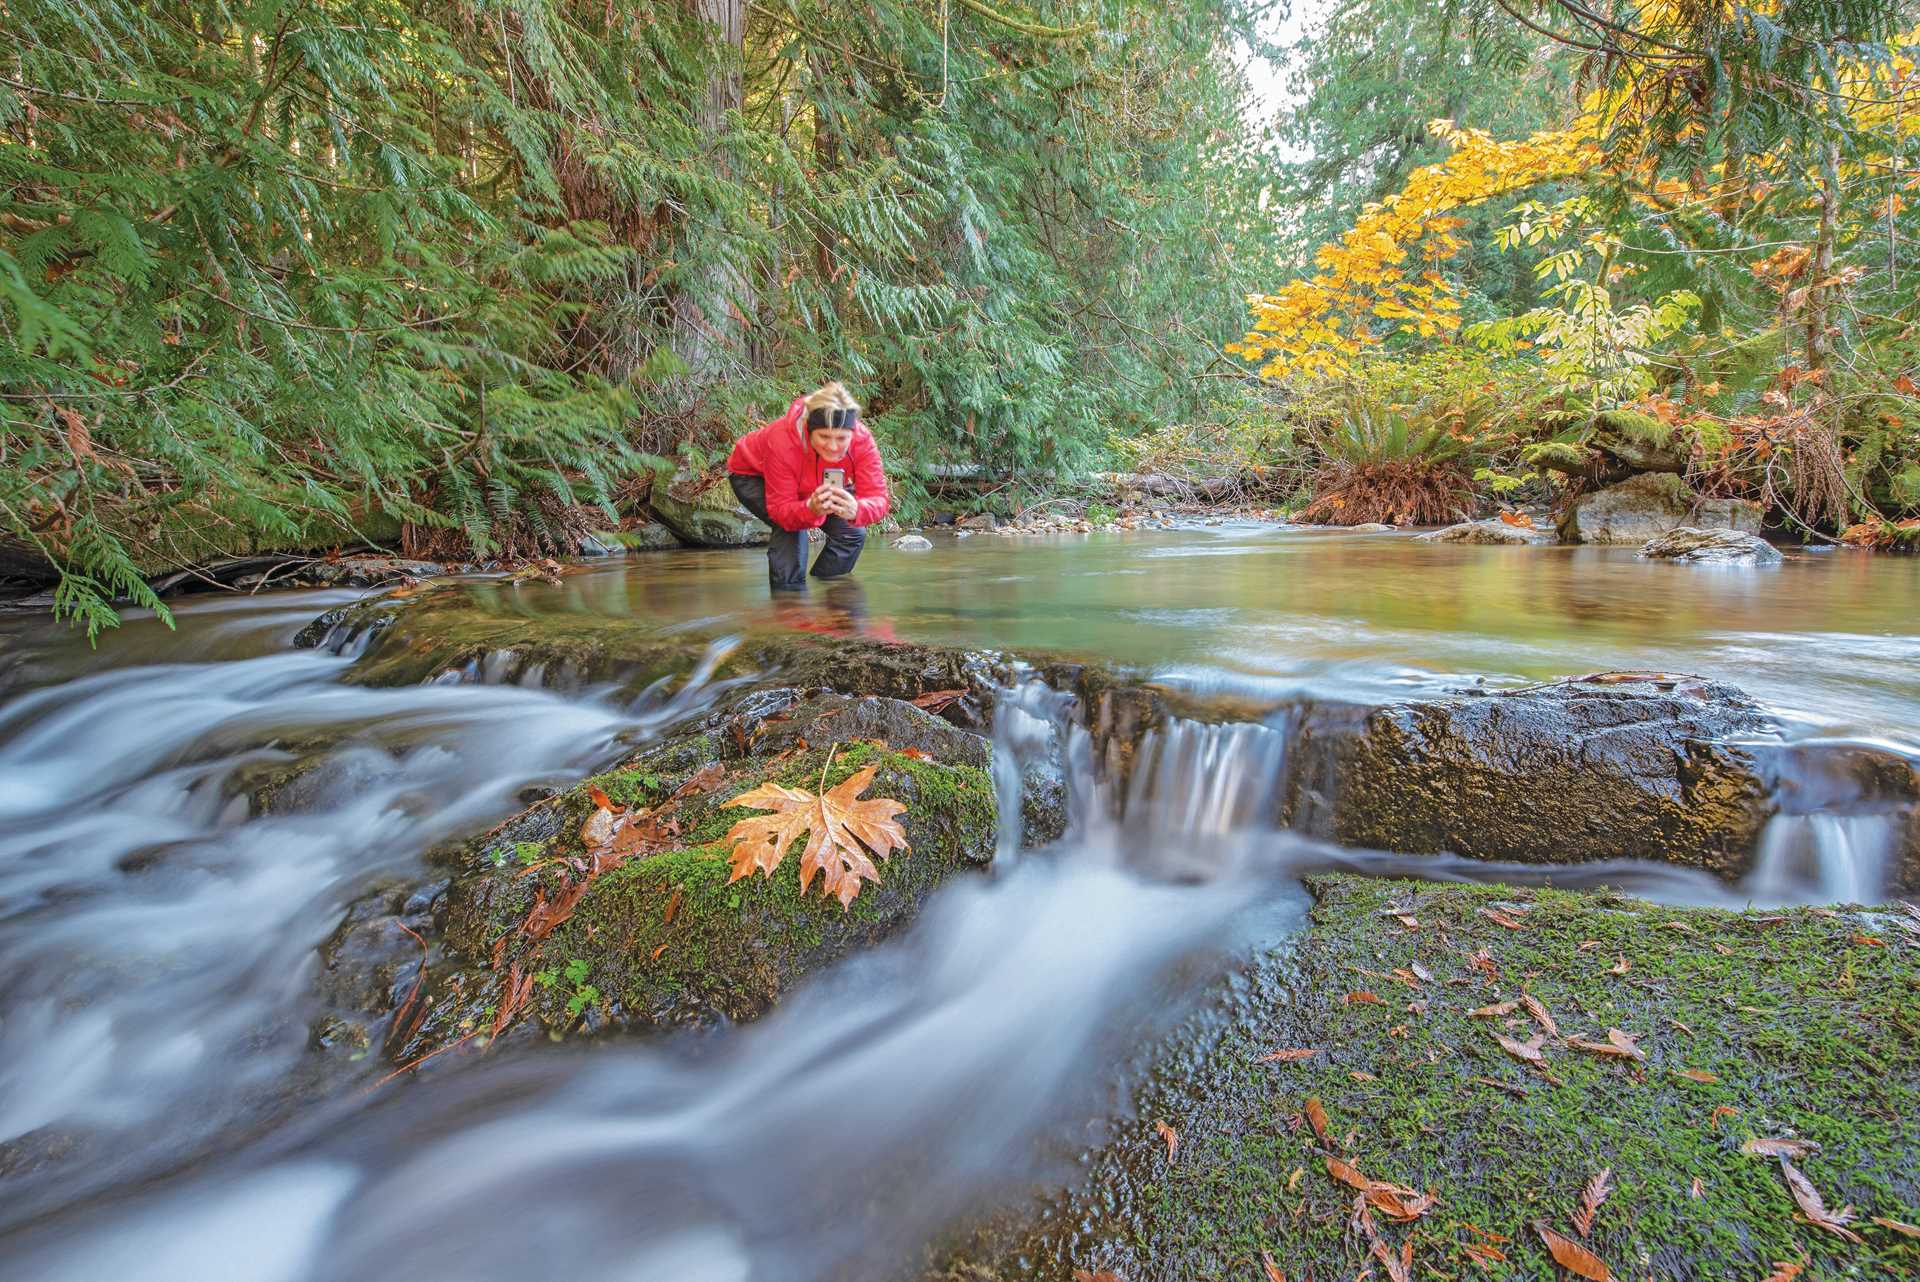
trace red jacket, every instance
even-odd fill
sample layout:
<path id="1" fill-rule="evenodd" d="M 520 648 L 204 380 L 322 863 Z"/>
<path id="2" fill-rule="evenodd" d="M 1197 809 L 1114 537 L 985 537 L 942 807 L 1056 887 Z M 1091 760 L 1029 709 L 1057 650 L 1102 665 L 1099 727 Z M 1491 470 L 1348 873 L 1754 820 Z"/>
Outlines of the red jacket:
<path id="1" fill-rule="evenodd" d="M 880 521 L 889 511 L 888 493 L 879 451 L 867 426 L 857 421 L 848 454 L 837 463 L 828 464 L 809 445 L 803 423 L 806 413 L 802 399 L 794 400 L 784 415 L 739 438 L 727 463 L 729 473 L 761 477 L 765 483 L 768 514 L 783 528 L 794 531 L 822 526 L 825 516 L 810 509 L 806 501 L 823 482 L 827 467 L 841 467 L 847 472 L 847 485 L 857 500 L 853 525 L 864 526 Z"/>

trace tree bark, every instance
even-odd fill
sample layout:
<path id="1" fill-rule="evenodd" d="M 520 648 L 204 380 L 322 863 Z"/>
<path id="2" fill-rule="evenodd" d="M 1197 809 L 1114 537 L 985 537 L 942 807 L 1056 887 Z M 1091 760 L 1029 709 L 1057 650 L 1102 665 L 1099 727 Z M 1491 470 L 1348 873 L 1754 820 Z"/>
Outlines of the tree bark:
<path id="1" fill-rule="evenodd" d="M 703 246 L 709 265 L 695 274 L 674 299 L 674 347 L 686 364 L 694 388 L 720 377 L 727 362 L 745 359 L 745 319 L 754 311 L 753 290 L 733 245 L 720 241 Z M 725 130 L 727 113 L 743 105 L 744 0 L 683 0 L 691 14 L 709 25 L 721 58 L 696 105 L 696 119 L 712 150 L 715 171 L 723 177 L 731 176 L 731 165 L 718 147 Z"/>

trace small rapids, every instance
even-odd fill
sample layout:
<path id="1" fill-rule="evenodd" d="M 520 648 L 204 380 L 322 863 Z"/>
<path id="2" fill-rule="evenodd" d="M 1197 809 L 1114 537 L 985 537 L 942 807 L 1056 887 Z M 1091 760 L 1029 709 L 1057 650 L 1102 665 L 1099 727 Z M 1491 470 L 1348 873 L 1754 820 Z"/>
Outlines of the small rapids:
<path id="1" fill-rule="evenodd" d="M 482 669 L 460 684 L 365 690 L 340 681 L 352 658 L 285 648 L 318 605 L 196 611 L 176 639 L 147 637 L 139 662 L 115 653 L 63 681 L 65 656 L 15 649 L 0 717 L 0 1023 L 0 1278 L 55 1282 L 339 1282 L 385 1276 L 466 1282 L 570 1276 L 600 1280 L 875 1279 L 912 1276 L 928 1244 L 970 1212 L 1071 1177 L 1071 1157 L 1127 1106 L 1126 1061 L 1199 1006 L 1234 961 L 1300 930 L 1308 903 L 1298 877 L 1315 869 L 1624 889 L 1664 901 L 1742 905 L 1752 896 L 1847 898 L 1877 877 L 1871 824 L 1819 815 L 1776 820 L 1752 888 L 1729 887 L 1697 872 L 1631 861 L 1553 868 L 1337 849 L 1278 829 L 1274 798 L 1287 761 L 1284 730 L 1172 720 L 1142 743 L 1130 782 L 1105 782 L 1063 696 L 1034 681 L 1004 692 L 996 708 L 994 776 L 1003 818 L 994 870 L 947 884 L 906 932 L 811 979 L 756 1024 L 706 1033 L 458 1054 L 415 1076 L 332 1091 L 305 1079 L 316 951 L 369 885 L 430 883 L 434 845 L 487 828 L 541 788 L 567 784 L 713 703 L 709 664 L 684 684 L 631 694 L 491 683 Z M 1044 851 L 1022 850 L 1021 792 L 1037 787 L 1066 798 L 1068 832 Z M 261 813 L 254 794 L 272 782 L 280 800 Z"/>

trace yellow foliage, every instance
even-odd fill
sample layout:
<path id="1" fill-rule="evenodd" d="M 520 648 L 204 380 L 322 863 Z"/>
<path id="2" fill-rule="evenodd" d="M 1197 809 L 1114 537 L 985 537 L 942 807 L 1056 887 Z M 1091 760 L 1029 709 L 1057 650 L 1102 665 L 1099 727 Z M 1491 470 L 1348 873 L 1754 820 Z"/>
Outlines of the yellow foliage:
<path id="1" fill-rule="evenodd" d="M 1459 328 L 1458 303 L 1436 267 L 1464 247 L 1454 234 L 1465 222 L 1448 212 L 1582 171 L 1600 160 L 1598 137 L 1590 127 L 1540 132 L 1525 140 L 1502 143 L 1483 131 L 1463 129 L 1440 119 L 1429 127 L 1455 150 L 1445 160 L 1415 171 L 1401 191 L 1365 208 L 1352 229 L 1316 253 L 1317 274 L 1270 295 L 1252 295 L 1253 326 L 1247 336 L 1226 350 L 1263 364 L 1262 374 L 1338 375 L 1349 371 L 1352 359 L 1386 336 L 1371 324 L 1371 317 L 1408 322 L 1404 328 L 1428 338 Z M 1409 277 L 1409 258 L 1416 258 L 1421 270 Z"/>

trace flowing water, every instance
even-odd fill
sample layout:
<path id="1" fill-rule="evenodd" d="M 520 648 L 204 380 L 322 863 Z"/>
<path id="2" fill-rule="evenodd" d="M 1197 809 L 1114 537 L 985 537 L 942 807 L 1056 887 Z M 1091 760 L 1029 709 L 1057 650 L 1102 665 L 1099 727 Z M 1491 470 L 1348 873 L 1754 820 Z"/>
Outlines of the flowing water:
<path id="1" fill-rule="evenodd" d="M 428 849 L 511 814 L 529 789 L 574 781 L 718 698 L 705 672 L 642 692 L 486 682 L 376 690 L 341 682 L 354 659 L 289 648 L 298 627 L 352 593 L 298 592 L 190 604 L 175 634 L 138 620 L 94 650 L 35 621 L 11 620 L 0 675 L 0 1183 L 0 1278 L 192 1280 L 853 1278 L 910 1275 L 919 1249 L 967 1208 L 1063 1178 L 1063 1159 L 1124 1109 L 1129 1064 L 1243 956 L 1299 928 L 1309 868 L 1623 887 L 1675 902 L 1873 898 L 1888 848 L 1884 818 L 1802 807 L 1773 821 L 1748 887 L 1632 861 L 1562 870 L 1330 849 L 1275 829 L 1271 785 L 1285 767 L 1285 725 L 1169 723 L 1142 745 L 1131 783 L 1110 791 L 1061 695 L 1027 682 L 1000 698 L 994 771 L 1006 815 L 995 873 L 950 883 L 901 937 L 817 976 L 756 1025 L 670 1039 L 504 1050 L 382 1085 L 368 1072 L 344 1090 L 310 1075 L 316 950 L 370 885 L 429 883 Z M 1604 550 L 1440 549 L 1397 539 L 1225 527 L 1210 531 L 1017 543 L 984 535 L 917 555 L 875 548 L 855 585 L 770 607 L 757 554 L 668 554 L 604 564 L 557 587 L 478 583 L 474 600 L 501 613 L 614 616 L 656 630 L 821 626 L 910 639 L 1108 655 L 1201 690 L 1272 702 L 1291 693 L 1380 699 L 1623 666 L 1695 672 L 1740 684 L 1806 733 L 1920 748 L 1920 562 L 1830 553 L 1764 571 L 1696 572 Z M 1063 762 L 1072 829 L 1047 851 L 1018 853 L 1016 789 L 1041 760 Z M 250 797 L 261 781 L 297 766 L 295 803 L 260 815 Z"/>

